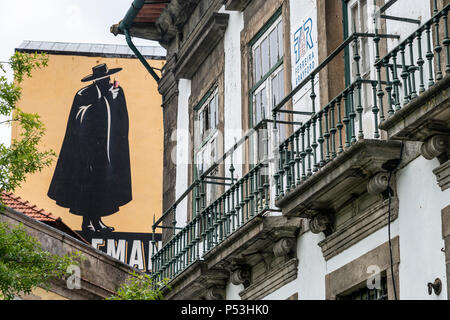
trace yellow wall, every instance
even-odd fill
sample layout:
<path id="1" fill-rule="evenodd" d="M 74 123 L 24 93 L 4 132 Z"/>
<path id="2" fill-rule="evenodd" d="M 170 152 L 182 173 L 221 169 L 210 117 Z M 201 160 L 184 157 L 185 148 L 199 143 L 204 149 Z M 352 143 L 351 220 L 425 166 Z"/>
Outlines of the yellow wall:
<path id="1" fill-rule="evenodd" d="M 161 101 L 156 82 L 137 59 L 92 57 L 57 55 L 49 55 L 49 67 L 33 72 L 33 78 L 23 81 L 23 94 L 18 108 L 26 112 L 38 113 L 46 128 L 46 134 L 40 147 L 46 150 L 50 148 L 58 154 L 64 138 L 68 117 L 75 94 L 81 89 L 92 82 L 81 83 L 80 79 L 92 73 L 92 67 L 105 62 L 109 69 L 121 67 L 122 71 L 111 76 L 111 80 L 117 79 L 124 91 L 128 109 L 130 130 L 129 137 L 133 200 L 124 206 L 116 213 L 102 219 L 106 225 L 113 226 L 117 232 L 135 232 L 150 233 L 154 214 L 157 218 L 161 215 L 163 150 L 163 125 Z M 81 230 L 82 217 L 70 214 L 68 209 L 57 206 L 47 195 L 48 188 L 50 184 L 56 163 L 56 158 L 52 166 L 37 174 L 29 176 L 26 182 L 15 193 L 33 204 L 62 218 L 65 223 L 75 230 Z M 165 61 L 157 60 L 149 60 L 150 65 L 161 69 Z M 12 138 L 17 138 L 17 129 L 13 125 Z"/>

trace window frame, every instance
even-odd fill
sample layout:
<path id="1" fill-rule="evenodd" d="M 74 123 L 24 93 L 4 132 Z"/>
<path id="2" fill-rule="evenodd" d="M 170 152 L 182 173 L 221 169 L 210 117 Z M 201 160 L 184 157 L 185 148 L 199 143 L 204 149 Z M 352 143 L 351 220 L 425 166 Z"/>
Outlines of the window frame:
<path id="1" fill-rule="evenodd" d="M 205 95 L 201 100 L 194 108 L 194 155 L 201 151 L 205 146 L 217 133 L 220 121 L 219 116 L 219 89 L 216 83 Z M 216 108 L 215 117 L 216 121 L 214 129 L 210 126 L 210 128 L 203 131 L 210 131 L 205 135 L 206 132 L 201 133 L 201 137 L 200 135 L 199 129 L 196 125 L 199 121 L 199 117 L 202 112 L 205 108 L 210 106 L 210 104 L 213 99 L 216 99 Z M 210 109 L 208 113 L 208 118 L 210 118 Z"/>
<path id="2" fill-rule="evenodd" d="M 272 80 L 282 72 L 283 76 L 283 87 L 281 96 L 284 96 L 284 89 L 286 85 L 284 77 L 285 75 L 285 62 L 284 60 L 286 55 L 284 46 L 285 38 L 284 21 L 282 13 L 282 8 L 280 7 L 264 25 L 255 36 L 248 44 L 249 52 L 249 77 L 250 89 L 248 94 L 249 104 L 249 110 L 248 119 L 250 128 L 261 127 L 261 123 L 266 119 L 271 118 L 270 110 L 274 108 L 272 99 L 273 95 Z M 257 80 L 255 79 L 256 73 L 254 59 L 254 55 L 255 47 L 260 47 L 266 39 L 269 44 L 268 53 L 269 51 L 269 70 Z M 260 151 L 258 151 L 261 141 L 259 131 L 257 141 L 251 140 L 249 146 L 249 154 L 251 161 L 251 167 L 260 161 Z M 266 90 L 265 94 L 267 98 L 265 108 L 265 117 L 261 115 L 261 119 L 256 118 L 256 94 L 263 90 Z M 270 38 L 274 31 L 276 31 L 277 37 L 277 49 L 278 59 L 271 67 L 271 61 L 270 52 L 274 50 L 270 46 Z M 271 137 L 266 140 L 268 151 Z M 267 125 L 259 129 L 268 130 Z M 280 41 L 280 32 L 282 38 Z M 261 62 L 261 71 L 262 69 L 262 60 Z M 260 122 L 256 123 L 257 119 Z"/>
<path id="3" fill-rule="evenodd" d="M 254 128 L 258 123 L 254 123 L 254 117 L 253 98 L 254 94 L 271 76 L 274 72 L 278 72 L 278 69 L 282 66 L 284 67 L 284 56 L 285 58 L 284 41 L 285 37 L 284 30 L 284 21 L 282 15 L 282 11 L 280 7 L 275 13 L 248 44 L 250 54 L 249 65 L 250 69 L 249 76 L 249 81 L 251 85 L 248 96 L 249 96 L 249 120 L 250 128 Z M 282 50 L 281 55 L 276 63 L 270 68 L 270 57 L 269 60 L 269 69 L 267 73 L 261 76 L 261 77 L 255 84 L 254 61 L 253 55 L 254 49 L 253 51 L 254 46 L 260 46 L 265 39 L 269 39 L 270 35 L 272 31 L 278 28 L 279 23 L 281 23 L 281 28 L 283 32 L 283 37 L 281 46 Z M 270 47 L 269 50 L 270 53 Z"/>

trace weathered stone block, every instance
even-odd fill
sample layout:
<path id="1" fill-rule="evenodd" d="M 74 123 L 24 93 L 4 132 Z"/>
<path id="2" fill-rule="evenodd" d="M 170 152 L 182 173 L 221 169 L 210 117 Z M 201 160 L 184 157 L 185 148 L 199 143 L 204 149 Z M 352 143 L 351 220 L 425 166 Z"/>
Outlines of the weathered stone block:
<path id="1" fill-rule="evenodd" d="M 436 176 L 438 184 L 442 191 L 446 190 L 450 188 L 450 160 L 449 160 L 443 164 L 435 169 L 434 168 L 433 172 Z"/>

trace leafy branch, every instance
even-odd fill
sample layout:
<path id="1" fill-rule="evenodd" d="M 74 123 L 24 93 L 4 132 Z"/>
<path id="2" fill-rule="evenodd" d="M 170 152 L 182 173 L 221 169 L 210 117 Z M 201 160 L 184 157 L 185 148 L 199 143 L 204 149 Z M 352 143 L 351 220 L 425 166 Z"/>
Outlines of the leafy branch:
<path id="1" fill-rule="evenodd" d="M 134 271 L 130 273 L 131 276 L 123 285 L 118 288 L 116 295 L 106 299 L 107 300 L 161 300 L 163 297 L 163 290 L 166 286 L 169 290 L 171 288 L 168 285 L 169 280 L 165 279 L 160 282 L 155 282 L 148 274 L 140 273 L 139 274 Z"/>
<path id="2" fill-rule="evenodd" d="M 18 104 L 22 95 L 22 90 L 21 85 L 26 78 L 32 77 L 33 70 L 39 69 L 48 65 L 48 57 L 44 54 L 35 53 L 31 54 L 16 52 L 8 62 L 14 73 L 14 82 L 9 82 L 6 76 L 6 71 L 3 65 L 0 63 L 0 71 L 2 74 L 0 77 L 0 115 L 10 119 L 3 121 L 4 125 L 10 123 L 14 122 L 18 125 L 19 139 L 14 139 L 9 147 L 0 143 L 0 191 L 14 191 L 22 182 L 26 181 L 27 175 L 41 171 L 45 167 L 50 165 L 56 155 L 52 150 L 41 151 L 38 146 L 45 132 L 44 125 L 37 114 L 26 113 L 18 108 Z"/>
<path id="3" fill-rule="evenodd" d="M 23 226 L 12 227 L 6 223 L 0 221 L 0 293 L 6 300 L 10 300 L 17 296 L 24 294 L 30 294 L 34 288 L 39 287 L 49 291 L 52 279 L 60 279 L 70 275 L 67 268 L 70 266 L 78 265 L 82 258 L 81 253 L 77 252 L 62 256 L 55 255 L 43 250 L 39 241 L 28 234 Z"/>

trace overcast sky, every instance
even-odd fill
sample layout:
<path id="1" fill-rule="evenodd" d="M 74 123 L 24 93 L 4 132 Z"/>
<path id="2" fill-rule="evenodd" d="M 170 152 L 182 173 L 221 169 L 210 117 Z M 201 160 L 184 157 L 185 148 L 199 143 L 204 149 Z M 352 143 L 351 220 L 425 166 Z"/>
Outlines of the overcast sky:
<path id="1" fill-rule="evenodd" d="M 17 47 L 25 40 L 61 42 L 72 42 L 114 44 L 126 44 L 124 36 L 120 35 L 116 37 L 110 33 L 110 26 L 122 20 L 131 5 L 132 0 L 0 0 L 0 61 L 7 61 Z M 8 143 L 10 138 L 9 131 L 2 128 L 0 132 L 0 143 Z M 157 43 L 136 38 L 133 42 L 137 45 L 154 45 Z"/>

